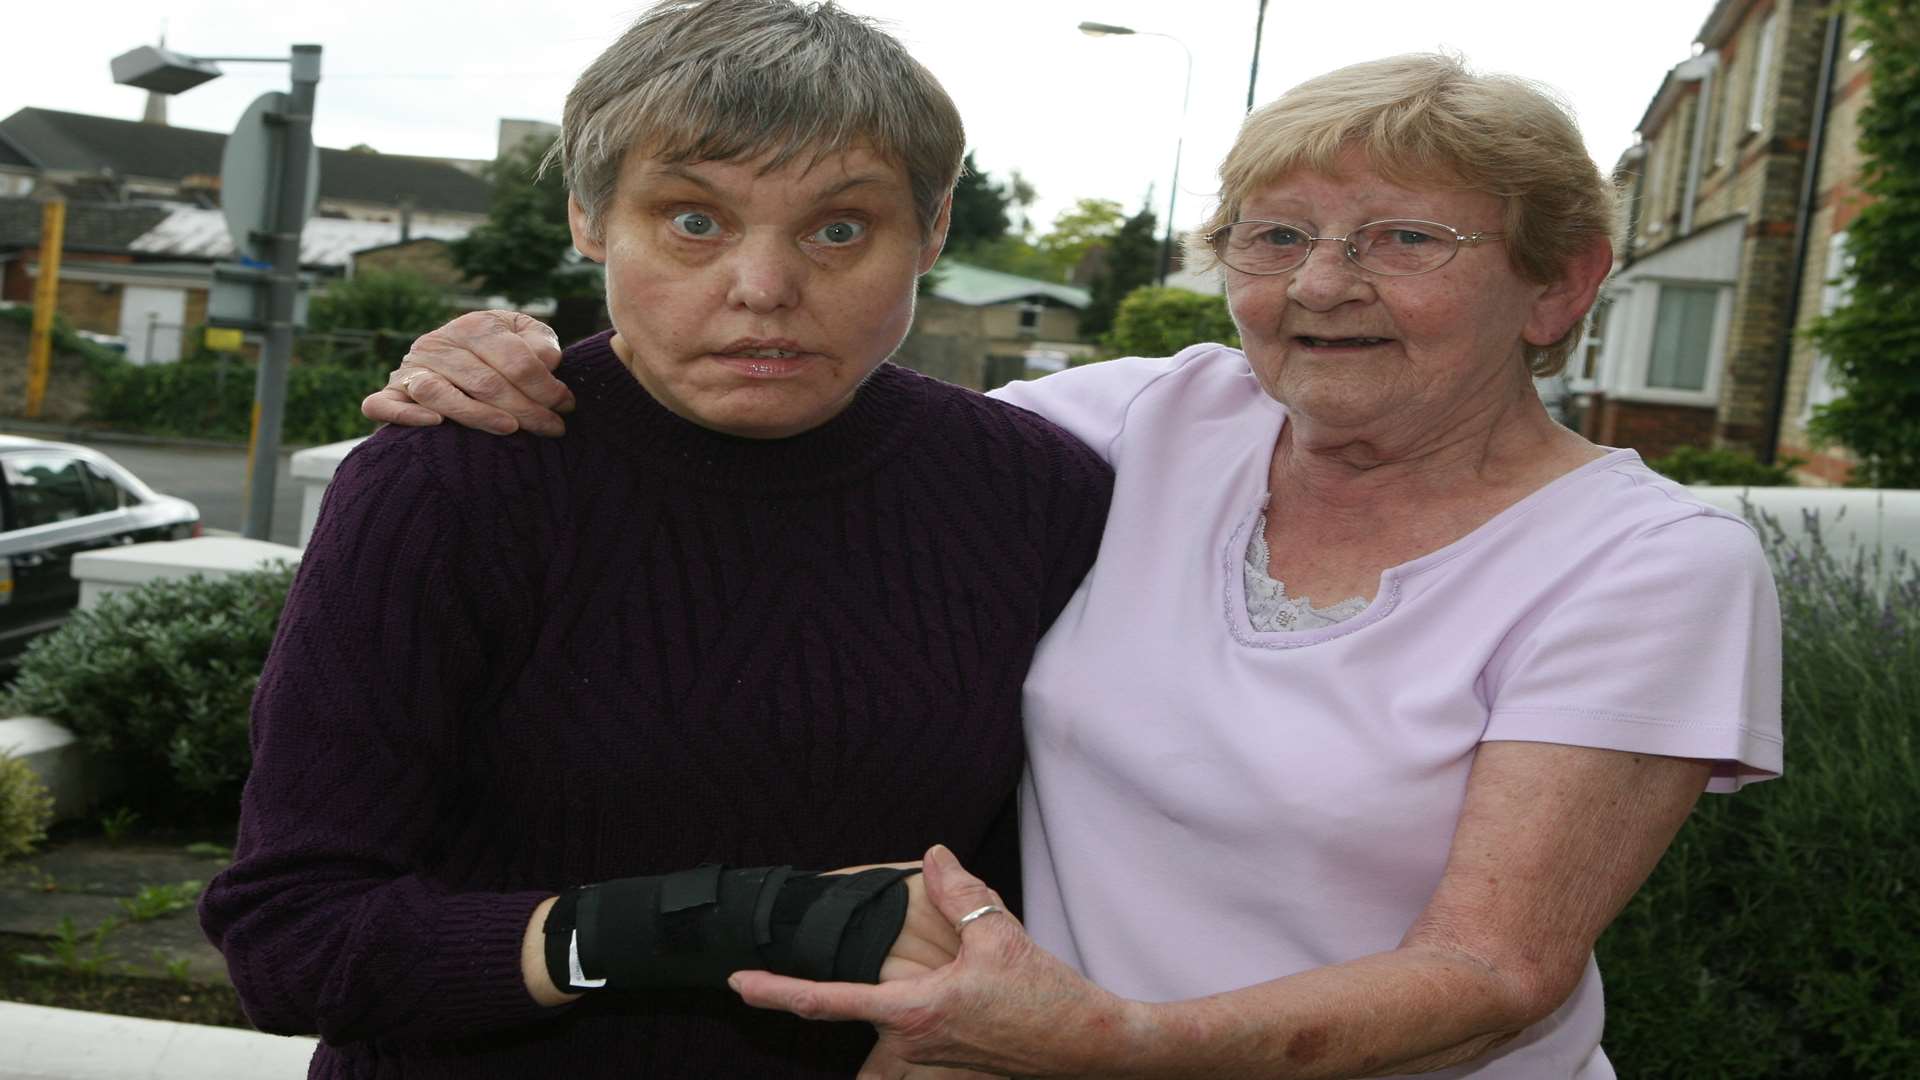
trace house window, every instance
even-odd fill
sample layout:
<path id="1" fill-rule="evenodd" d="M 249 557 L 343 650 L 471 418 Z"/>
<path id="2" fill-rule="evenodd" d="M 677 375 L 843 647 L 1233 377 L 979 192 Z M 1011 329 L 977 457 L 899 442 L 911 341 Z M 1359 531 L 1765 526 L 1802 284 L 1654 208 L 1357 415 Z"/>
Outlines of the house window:
<path id="1" fill-rule="evenodd" d="M 1695 391 L 1704 390 L 1719 300 L 1720 288 L 1709 286 L 1666 285 L 1661 287 L 1646 385 L 1650 388 Z"/>
<path id="2" fill-rule="evenodd" d="M 1851 289 L 1851 259 L 1846 250 L 1847 232 L 1839 232 L 1830 237 L 1820 308 L 1820 315 L 1827 315 L 1846 303 Z M 1829 356 L 1823 351 L 1816 351 L 1809 374 L 1804 406 L 1800 418 L 1802 425 L 1810 420 L 1815 407 L 1829 403 L 1841 396 L 1829 380 Z"/>
<path id="3" fill-rule="evenodd" d="M 1043 304 L 1035 301 L 1025 301 L 1021 306 L 1018 325 L 1021 336 L 1036 336 L 1039 330 L 1041 315 L 1045 308 Z"/>
<path id="4" fill-rule="evenodd" d="M 1769 85 L 1775 50 L 1776 25 L 1778 14 L 1776 9 L 1767 16 L 1760 26 L 1757 36 L 1756 53 L 1752 69 L 1748 103 L 1748 131 L 1761 132 L 1765 126 L 1769 96 Z"/>

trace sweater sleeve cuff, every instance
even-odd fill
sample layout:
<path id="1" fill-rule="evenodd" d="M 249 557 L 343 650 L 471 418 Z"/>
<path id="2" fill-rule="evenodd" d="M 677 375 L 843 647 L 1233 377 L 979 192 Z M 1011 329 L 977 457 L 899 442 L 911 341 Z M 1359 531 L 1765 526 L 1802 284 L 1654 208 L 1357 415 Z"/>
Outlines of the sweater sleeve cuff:
<path id="1" fill-rule="evenodd" d="M 503 894 L 459 894 L 446 897 L 442 905 L 441 944 L 416 972 L 423 982 L 434 987 L 435 1011 L 441 1022 L 458 1034 L 475 1034 L 534 1021 L 558 1011 L 535 1001 L 527 989 L 521 965 L 521 951 L 527 926 L 539 904 L 553 895 L 550 891 Z"/>

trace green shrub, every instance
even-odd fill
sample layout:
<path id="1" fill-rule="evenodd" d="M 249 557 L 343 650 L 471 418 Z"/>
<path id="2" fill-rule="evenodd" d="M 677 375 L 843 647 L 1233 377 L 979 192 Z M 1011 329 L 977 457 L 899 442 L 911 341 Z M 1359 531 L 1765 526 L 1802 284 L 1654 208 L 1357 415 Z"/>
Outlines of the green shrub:
<path id="1" fill-rule="evenodd" d="M 67 726 L 90 747 L 122 760 L 130 785 L 125 800 L 159 820 L 197 820 L 232 813 L 249 766 L 248 710 L 294 571 L 284 566 L 215 579 L 198 577 L 149 583 L 130 592 L 106 596 L 96 608 L 76 613 L 63 627 L 32 642 L 21 660 L 18 675 L 3 704 L 17 713 L 47 716 Z"/>
<path id="2" fill-rule="evenodd" d="M 1920 863 L 1920 802 L 1914 798 L 1920 713 L 1920 567 L 1908 560 L 1831 552 L 1818 538 L 1790 545 L 1774 522 L 1761 522 L 1783 605 L 1786 776 L 1730 797 L 1706 795 L 1654 874 L 1598 945 L 1608 998 L 1606 1047 L 1622 1077 L 1747 1078 L 1908 1078 L 1920 1076 Z"/>
<path id="3" fill-rule="evenodd" d="M 52 817 L 53 798 L 35 772 L 25 761 L 0 753 L 0 863 L 11 857 L 29 854 L 37 843 L 44 838 Z"/>
<path id="4" fill-rule="evenodd" d="M 198 356 L 175 363 L 135 365 L 122 360 L 101 369 L 91 408 L 93 417 L 108 424 L 160 435 L 178 435 L 245 440 L 249 435 L 258 365 L 242 359 Z M 375 426 L 358 412 L 360 400 L 381 382 L 364 368 L 326 364 L 296 364 L 289 368 L 282 437 L 285 443 L 319 444 L 367 435 Z"/>
<path id="5" fill-rule="evenodd" d="M 1793 457 L 1772 465 L 1763 464 L 1752 456 L 1733 450 L 1681 446 L 1667 456 L 1648 462 L 1650 468 L 1682 484 L 1704 484 L 1726 486 L 1796 486 L 1792 470 L 1803 461 Z"/>
<path id="6" fill-rule="evenodd" d="M 1131 292 L 1120 302 L 1110 330 L 1102 337 L 1102 347 L 1108 356 L 1167 357 L 1190 345 L 1210 341 L 1238 347 L 1239 337 L 1223 296 L 1196 293 L 1184 289 L 1164 287 L 1142 287 Z"/>

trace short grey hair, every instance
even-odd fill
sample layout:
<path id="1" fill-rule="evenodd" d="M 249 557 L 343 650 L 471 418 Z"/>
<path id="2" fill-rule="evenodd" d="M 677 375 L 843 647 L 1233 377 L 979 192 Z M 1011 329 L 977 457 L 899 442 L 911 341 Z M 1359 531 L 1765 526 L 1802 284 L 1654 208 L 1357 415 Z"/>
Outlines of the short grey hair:
<path id="1" fill-rule="evenodd" d="M 760 160 L 766 173 L 798 161 L 811 165 L 831 155 L 863 147 L 905 168 L 923 233 L 929 232 L 961 170 L 965 136 L 957 109 L 933 75 L 873 21 L 845 12 L 831 2 L 798 3 L 793 0 L 664 0 L 648 10 L 582 73 L 566 100 L 561 134 L 541 169 L 559 164 L 573 196 L 585 213 L 589 233 L 597 237 L 628 151 L 640 147 L 667 163 Z"/>

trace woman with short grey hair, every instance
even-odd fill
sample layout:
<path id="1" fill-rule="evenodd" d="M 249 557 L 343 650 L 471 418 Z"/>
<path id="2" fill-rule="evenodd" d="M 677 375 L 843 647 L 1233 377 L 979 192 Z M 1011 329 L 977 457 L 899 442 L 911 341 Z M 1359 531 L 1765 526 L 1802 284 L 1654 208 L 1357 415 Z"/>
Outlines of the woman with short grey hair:
<path id="1" fill-rule="evenodd" d="M 911 323 L 917 281 L 940 252 L 964 144 L 960 120 L 940 86 L 891 37 L 834 7 L 773 0 L 710 0 L 656 6 L 585 71 L 567 102 L 557 160 L 568 178 L 574 245 L 605 267 L 613 329 L 569 348 L 556 373 L 578 406 L 565 439 L 494 438 L 454 427 L 380 432 L 346 459 L 333 479 L 253 705 L 253 758 L 234 863 L 210 885 L 200 909 L 251 1019 L 266 1031 L 320 1033 L 312 1077 L 823 1077 L 851 1075 L 875 1047 L 870 1025 L 817 1025 L 747 1008 L 723 981 L 742 967 L 867 982 L 931 970 L 959 945 L 911 866 L 871 867 L 947 842 L 1015 877 L 1011 803 L 1020 768 L 1020 682 L 1039 637 L 1074 591 L 1097 549 L 1111 472 L 1092 452 L 1041 418 L 885 364 Z M 956 767 L 967 788 L 932 796 Z"/>

